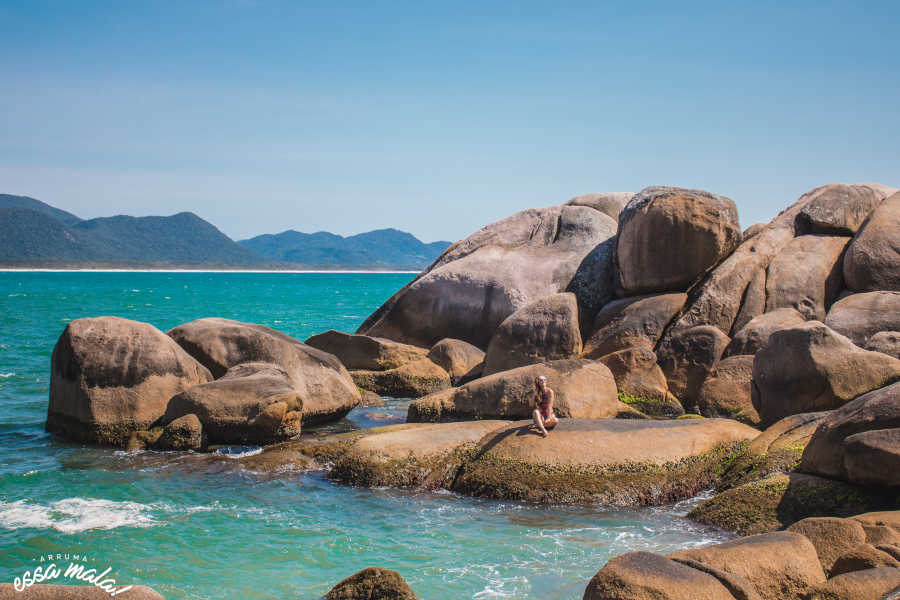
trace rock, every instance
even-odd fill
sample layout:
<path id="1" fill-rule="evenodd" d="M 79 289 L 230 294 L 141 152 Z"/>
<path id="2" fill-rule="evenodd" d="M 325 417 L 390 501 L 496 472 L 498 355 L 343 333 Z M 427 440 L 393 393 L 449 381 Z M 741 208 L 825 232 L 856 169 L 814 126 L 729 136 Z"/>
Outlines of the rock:
<path id="1" fill-rule="evenodd" d="M 888 494 L 842 482 L 794 472 L 790 473 L 775 473 L 759 480 L 749 482 L 727 490 L 701 503 L 689 513 L 688 517 L 698 522 L 734 531 L 742 535 L 747 535 L 782 529 L 801 519 L 826 516 L 849 517 L 855 514 L 895 505 L 896 498 Z"/>
<path id="2" fill-rule="evenodd" d="M 688 420 L 562 419 L 545 440 L 529 428 L 528 422 L 514 423 L 483 438 L 469 461 L 464 466 L 452 485 L 455 491 L 484 497 L 546 503 L 589 503 L 631 505 L 651 505 L 668 503 L 691 496 L 711 485 L 741 443 L 756 436 L 756 430 L 731 420 L 708 419 Z"/>
<path id="3" fill-rule="evenodd" d="M 770 336 L 768 344 L 756 354 L 753 367 L 754 403 L 765 426 L 781 418 L 792 414 L 837 408 L 861 394 L 883 386 L 900 377 L 900 361 L 879 353 L 864 350 L 852 344 L 850 340 L 816 320 L 795 327 L 775 332 Z"/>
<path id="4" fill-rule="evenodd" d="M 376 407 L 385 406 L 386 404 L 385 400 L 379 395 L 373 392 L 360 388 L 361 401 L 358 407 Z"/>
<path id="5" fill-rule="evenodd" d="M 844 468 L 848 481 L 864 485 L 874 486 L 895 487 L 900 486 L 900 428 L 892 428 L 866 431 L 849 436 L 843 440 Z"/>
<path id="6" fill-rule="evenodd" d="M 900 510 L 890 510 L 884 511 L 869 512 L 855 515 L 852 518 L 865 526 L 869 525 L 873 526 L 888 527 L 900 531 Z"/>
<path id="7" fill-rule="evenodd" d="M 602 308 L 595 318 L 593 325 L 594 332 L 584 345 L 583 353 L 586 358 L 598 358 L 607 354 L 633 346 L 655 347 L 666 326 L 684 305 L 688 295 L 681 293 L 671 293 L 627 298 L 611 302 Z"/>
<path id="8" fill-rule="evenodd" d="M 303 424 L 315 424 L 340 418 L 360 403 L 359 391 L 347 371 L 337 358 L 332 355 L 302 343 L 282 333 L 264 326 L 217 318 L 206 318 L 179 326 L 169 331 L 168 335 L 205 366 L 217 377 L 221 377 L 231 368 L 241 364 L 254 362 L 271 363 L 283 369 L 289 378 L 292 387 L 303 402 Z"/>
<path id="9" fill-rule="evenodd" d="M 763 231 L 766 227 L 768 223 L 756 223 L 750 226 L 745 229 L 742 235 L 742 240 L 745 241 L 757 235 Z"/>
<path id="10" fill-rule="evenodd" d="M 619 399 L 647 415 L 676 417 L 684 414 L 684 410 L 677 398 L 669 393 L 665 377 L 657 364 L 655 353 L 647 347 L 635 346 L 611 353 L 597 359 L 609 368 L 614 377 L 619 394 Z"/>
<path id="11" fill-rule="evenodd" d="M 554 411 L 559 418 L 600 418 L 630 415 L 640 416 L 634 410 L 619 402 L 614 378 L 608 368 L 601 363 L 585 360 L 563 360 L 513 369 L 478 379 L 460 387 L 430 395 L 415 401 L 409 407 L 408 422 L 417 422 L 476 419 L 514 419 L 531 418 L 536 394 L 534 380 L 540 375 L 547 376 L 549 385 L 555 392 Z"/>
<path id="12" fill-rule="evenodd" d="M 361 436 L 336 460 L 330 476 L 344 483 L 367 486 L 413 487 L 427 489 L 445 488 L 450 486 L 465 457 L 465 451 L 486 435 L 508 425 L 509 421 L 478 421 L 468 422 L 429 424 L 422 423 L 380 428 L 376 432 Z"/>
<path id="13" fill-rule="evenodd" d="M 847 250 L 843 266 L 844 276 L 848 288 L 858 292 L 881 290 L 900 291 L 900 244 L 898 244 L 897 232 L 900 228 L 900 193 L 895 193 L 883 201 L 871 214 L 859 230 Z"/>
<path id="14" fill-rule="evenodd" d="M 885 567 L 900 568 L 900 562 L 888 553 L 880 550 L 869 544 L 860 544 L 852 549 L 848 550 L 836 559 L 832 567 L 833 576 L 837 576 L 845 573 Z"/>
<path id="15" fill-rule="evenodd" d="M 581 306 L 590 318 L 612 297 L 612 252 L 616 230 L 616 222 L 604 214 L 586 206 L 558 206 L 542 209 L 530 209 L 494 223 L 453 245 L 434 263 L 413 281 L 398 292 L 364 322 L 358 332 L 427 347 L 446 337 L 459 339 L 485 349 L 502 321 L 518 309 L 542 297 L 567 290 L 575 293 Z"/>
<path id="16" fill-rule="evenodd" d="M 334 330 L 312 336 L 306 340 L 305 344 L 336 356 L 347 369 L 378 370 L 386 370 L 396 368 L 425 357 L 428 351 L 427 349 L 382 338 L 371 337 L 363 335 L 342 333 Z"/>
<path id="17" fill-rule="evenodd" d="M 17 591 L 12 583 L 0 583 L 0 600 L 107 600 L 112 596 L 101 587 L 74 585 L 35 584 L 23 591 Z M 120 592 L 125 600 L 164 600 L 162 596 L 147 586 L 134 586 L 126 591 Z M 128 584 L 118 584 L 115 589 L 120 590 L 128 586 Z"/>
<path id="18" fill-rule="evenodd" d="M 700 388 L 723 354 L 730 341 L 728 337 L 714 326 L 698 326 L 683 331 L 673 336 L 666 346 L 661 346 L 657 351 L 660 366 L 667 379 L 669 390 L 688 405 L 695 403 L 698 399 Z"/>
<path id="19" fill-rule="evenodd" d="M 805 322 L 804 318 L 795 308 L 782 308 L 767 313 L 761 314 L 752 319 L 736 333 L 725 351 L 724 356 L 743 355 L 753 355 L 766 345 L 772 333 L 799 325 Z"/>
<path id="20" fill-rule="evenodd" d="M 175 450 L 199 450 L 205 446 L 203 438 L 202 425 L 196 414 L 189 414 L 173 420 L 165 426 L 160 436 L 156 442 L 156 447 L 161 448 Z"/>
<path id="21" fill-rule="evenodd" d="M 618 282 L 623 297 L 655 292 L 684 291 L 736 248 L 741 236 L 736 206 L 732 200 L 703 191 L 659 186 L 646 188 L 633 197 L 619 215 L 619 225 L 616 255 Z"/>
<path id="22" fill-rule="evenodd" d="M 427 358 L 423 358 L 400 367 L 386 371 L 371 371 L 357 370 L 350 373 L 355 384 L 361 388 L 382 395 L 398 398 L 416 398 L 451 387 L 451 379 L 449 374 L 443 369 Z"/>
<path id="23" fill-rule="evenodd" d="M 492 338 L 485 356 L 484 375 L 489 375 L 518 367 L 545 362 L 576 357 L 582 352 L 582 341 L 579 327 L 577 299 L 573 293 L 561 293 L 538 299 L 518 309 L 503 321 Z"/>
<path id="24" fill-rule="evenodd" d="M 865 219 L 885 198 L 885 190 L 879 186 L 860 184 L 856 185 L 842 184 L 829 184 L 808 192 L 809 200 L 798 216 L 798 226 L 807 233 L 818 233 L 840 235 L 854 235 Z"/>
<path id="25" fill-rule="evenodd" d="M 428 353 L 427 357 L 433 362 L 449 373 L 452 385 L 459 385 L 481 376 L 485 353 L 475 346 L 464 341 L 450 338 L 445 338 L 434 345 Z"/>
<path id="26" fill-rule="evenodd" d="M 848 477 L 846 463 L 847 439 L 857 433 L 885 429 L 892 429 L 900 427 L 900 383 L 895 383 L 886 387 L 872 391 L 859 397 L 833 412 L 822 422 L 812 437 L 803 454 L 801 468 L 805 471 L 830 477 L 844 479 Z"/>
<path id="27" fill-rule="evenodd" d="M 185 389 L 212 379 L 210 373 L 162 332 L 149 324 L 113 317 L 75 319 L 68 324 L 57 342 L 52 354 L 49 402 L 46 426 L 47 431 L 78 441 L 123 445 L 133 431 L 150 428 L 163 416 L 170 398 Z"/>
<path id="28" fill-rule="evenodd" d="M 605 214 L 617 221 L 620 213 L 634 194 L 630 193 L 592 193 L 578 196 L 570 200 L 566 205 L 573 206 L 586 206 Z"/>
<path id="29" fill-rule="evenodd" d="M 285 370 L 275 364 L 255 362 L 237 365 L 231 368 L 218 380 L 191 388 L 174 397 L 170 403 L 166 415 L 167 419 L 177 419 L 185 415 L 196 415 L 203 427 L 203 431 L 211 444 L 269 444 L 298 436 L 300 432 L 304 400 L 302 391 L 295 388 L 294 383 Z"/>
<path id="30" fill-rule="evenodd" d="M 720 492 L 737 486 L 764 478 L 774 473 L 787 473 L 792 471 L 800 461 L 804 448 L 820 423 L 826 418 L 828 411 L 812 413 L 804 413 L 785 417 L 769 427 L 742 449 L 728 467 L 717 487 Z"/>
<path id="31" fill-rule="evenodd" d="M 732 418 L 751 425 L 759 425 L 760 417 L 752 403 L 751 384 L 754 356 L 738 355 L 722 359 L 711 371 L 698 392 L 697 405 L 704 416 Z"/>
<path id="32" fill-rule="evenodd" d="M 415 596 L 412 590 L 400 574 L 394 571 L 378 567 L 369 567 L 341 581 L 324 596 L 325 600 L 415 600 Z"/>
<path id="33" fill-rule="evenodd" d="M 761 599 L 782 600 L 805 600 L 806 594 L 824 584 L 826 579 L 813 544 L 802 534 L 788 532 L 774 532 L 751 536 L 703 548 L 678 551 L 667 556 L 674 560 L 694 560 L 718 569 L 737 575 L 751 584 Z"/>
<path id="34" fill-rule="evenodd" d="M 896 331 L 882 331 L 871 336 L 865 346 L 865 349 L 882 353 L 895 358 L 900 359 L 900 332 Z"/>
<path id="35" fill-rule="evenodd" d="M 787 307 L 796 309 L 807 319 L 821 320 L 825 318 L 826 312 L 837 297 L 843 287 L 842 263 L 841 259 L 844 249 L 851 238 L 830 236 L 804 235 L 794 239 L 771 261 L 768 267 L 766 286 L 767 301 L 766 306 L 767 312 Z"/>
<path id="36" fill-rule="evenodd" d="M 701 598 L 705 600 L 736 600 L 727 588 L 716 578 L 706 573 L 654 553 L 640 551 L 628 553 L 612 558 L 590 581 L 583 595 L 583 600 L 695 600 Z"/>
<path id="37" fill-rule="evenodd" d="M 757 268 L 744 291 L 743 300 L 740 305 L 740 309 L 737 314 L 731 327 L 732 336 L 742 329 L 755 318 L 759 317 L 765 313 L 767 300 L 766 293 L 767 271 L 762 268 Z"/>
<path id="38" fill-rule="evenodd" d="M 809 539 L 815 548 L 824 572 L 829 576 L 835 561 L 843 554 L 866 542 L 866 533 L 861 524 L 855 520 L 832 517 L 815 517 L 801 520 L 788 527 L 787 531 L 803 535 Z"/>
<path id="39" fill-rule="evenodd" d="M 900 586 L 900 569 L 888 568 L 878 568 L 846 573 L 829 579 L 823 587 L 816 591 L 810 596 L 810 600 L 893 600 L 888 594 Z"/>
<path id="40" fill-rule="evenodd" d="M 863 347 L 873 335 L 879 332 L 900 330 L 900 292 L 879 291 L 853 294 L 847 296 L 834 303 L 825 320 L 825 324 L 834 330 L 850 339 L 854 344 Z"/>

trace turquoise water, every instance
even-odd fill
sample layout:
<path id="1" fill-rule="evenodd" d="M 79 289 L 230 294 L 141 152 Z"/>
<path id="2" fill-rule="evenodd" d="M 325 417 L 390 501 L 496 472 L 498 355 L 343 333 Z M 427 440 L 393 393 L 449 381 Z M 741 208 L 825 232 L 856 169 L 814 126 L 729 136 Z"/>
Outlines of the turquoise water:
<path id="1" fill-rule="evenodd" d="M 413 276 L 408 274 L 62 273 L 0 273 L 0 582 L 11 582 L 48 553 L 87 554 L 91 566 L 110 567 L 118 582 L 148 584 L 170 599 L 317 599 L 337 581 L 365 567 L 377 565 L 400 571 L 423 600 L 515 598 L 579 599 L 590 577 L 612 556 L 632 550 L 668 551 L 721 541 L 727 536 L 683 519 L 691 503 L 650 509 L 543 507 L 474 499 L 448 494 L 337 486 L 318 473 L 263 475 L 242 470 L 232 459 L 185 453 L 127 453 L 113 449 L 85 447 L 56 439 L 44 432 L 51 349 L 67 321 L 84 316 L 115 315 L 149 322 L 163 330 L 203 316 L 219 316 L 266 324 L 301 339 L 329 328 L 353 332 L 367 315 Z M 385 407 L 358 409 L 330 429 L 365 427 L 404 421 L 406 401 L 395 400 Z"/>

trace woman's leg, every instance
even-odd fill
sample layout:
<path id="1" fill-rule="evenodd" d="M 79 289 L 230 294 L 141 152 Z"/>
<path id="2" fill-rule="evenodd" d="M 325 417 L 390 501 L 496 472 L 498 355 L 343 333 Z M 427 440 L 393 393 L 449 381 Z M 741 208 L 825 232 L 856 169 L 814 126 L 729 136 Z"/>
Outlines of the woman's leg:
<path id="1" fill-rule="evenodd" d="M 552 411 L 544 421 L 545 426 L 548 430 L 554 428 L 559 422 L 559 421 L 555 414 Z"/>
<path id="2" fill-rule="evenodd" d="M 543 436 L 547 437 L 547 431 L 545 428 L 542 416 L 539 409 L 535 409 L 533 412 L 533 418 L 535 426 L 540 430 Z"/>

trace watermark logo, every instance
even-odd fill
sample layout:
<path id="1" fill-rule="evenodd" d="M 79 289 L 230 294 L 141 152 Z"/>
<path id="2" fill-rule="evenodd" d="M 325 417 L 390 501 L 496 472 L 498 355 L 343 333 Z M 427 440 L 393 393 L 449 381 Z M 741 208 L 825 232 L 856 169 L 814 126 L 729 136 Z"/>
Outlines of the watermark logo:
<path id="1" fill-rule="evenodd" d="M 21 576 L 14 579 L 13 585 L 16 592 L 23 592 L 36 584 L 73 582 L 77 581 L 91 584 L 105 591 L 112 597 L 133 588 L 132 585 L 118 587 L 116 579 L 111 576 L 112 567 L 107 567 L 102 571 L 90 565 L 92 561 L 86 554 L 67 554 L 58 553 L 42 555 L 33 560 L 40 563 L 37 567 L 25 571 Z"/>

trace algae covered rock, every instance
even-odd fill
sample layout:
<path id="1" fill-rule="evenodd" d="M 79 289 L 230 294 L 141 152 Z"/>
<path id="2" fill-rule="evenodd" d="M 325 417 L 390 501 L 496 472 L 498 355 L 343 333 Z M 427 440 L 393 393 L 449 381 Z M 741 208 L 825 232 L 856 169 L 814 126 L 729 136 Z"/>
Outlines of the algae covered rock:
<path id="1" fill-rule="evenodd" d="M 416 600 L 415 594 L 400 574 L 394 571 L 378 567 L 369 567 L 343 580 L 333 587 L 325 596 L 324 600 Z"/>
<path id="2" fill-rule="evenodd" d="M 155 447 L 174 450 L 199 450 L 205 446 L 202 425 L 196 414 L 189 414 L 173 420 L 165 426 L 160 436 L 156 441 Z"/>

